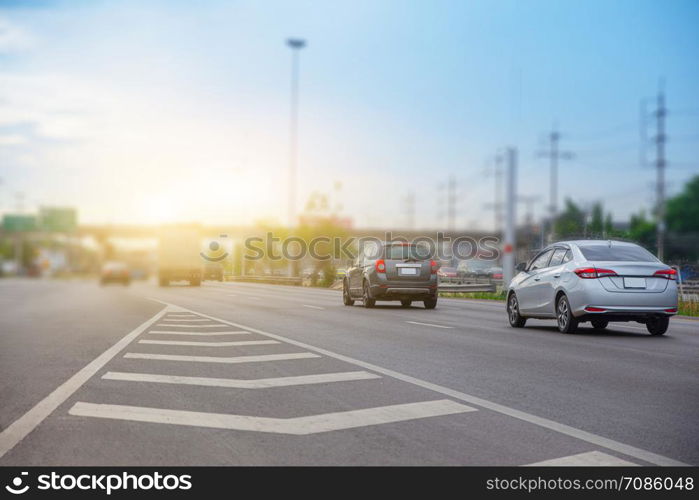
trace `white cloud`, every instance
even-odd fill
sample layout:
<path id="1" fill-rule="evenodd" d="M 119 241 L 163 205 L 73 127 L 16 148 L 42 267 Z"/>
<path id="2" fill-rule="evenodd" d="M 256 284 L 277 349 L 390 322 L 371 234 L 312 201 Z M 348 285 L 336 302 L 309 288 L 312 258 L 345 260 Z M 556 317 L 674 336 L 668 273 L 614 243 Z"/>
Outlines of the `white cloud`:
<path id="1" fill-rule="evenodd" d="M 9 134 L 5 135 L 0 135 L 0 146 L 10 146 L 21 145 L 27 143 L 27 138 L 19 134 Z"/>
<path id="2" fill-rule="evenodd" d="M 0 17 L 0 54 L 4 54 L 27 50 L 33 46 L 34 39 L 26 30 L 12 23 L 6 19 Z"/>

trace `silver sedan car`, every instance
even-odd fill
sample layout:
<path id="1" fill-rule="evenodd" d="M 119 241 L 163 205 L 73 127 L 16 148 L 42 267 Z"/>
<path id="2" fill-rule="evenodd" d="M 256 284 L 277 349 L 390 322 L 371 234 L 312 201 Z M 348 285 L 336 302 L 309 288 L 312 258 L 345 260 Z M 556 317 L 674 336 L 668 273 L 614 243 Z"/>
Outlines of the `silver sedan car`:
<path id="1" fill-rule="evenodd" d="M 517 268 L 519 272 L 508 286 L 507 311 L 510 324 L 514 327 L 523 327 L 528 318 L 555 318 L 560 332 L 573 333 L 580 322 L 590 321 L 595 329 L 604 329 L 612 321 L 634 321 L 645 324 L 651 335 L 662 335 L 667 331 L 670 317 L 677 313 L 678 299 L 675 270 L 664 264 L 640 246 L 625 242 L 605 240 L 585 240 L 554 243 L 541 251 L 527 264 L 520 264 Z"/>

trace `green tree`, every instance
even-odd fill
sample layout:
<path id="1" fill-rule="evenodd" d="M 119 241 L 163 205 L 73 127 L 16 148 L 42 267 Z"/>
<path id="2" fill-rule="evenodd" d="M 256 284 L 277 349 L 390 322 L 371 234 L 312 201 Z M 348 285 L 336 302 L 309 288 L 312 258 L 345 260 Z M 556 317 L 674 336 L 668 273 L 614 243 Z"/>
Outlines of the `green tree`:
<path id="1" fill-rule="evenodd" d="M 565 199 L 565 208 L 557 218 L 554 227 L 554 231 L 557 239 L 563 239 L 582 236 L 585 222 L 585 216 L 581 209 L 570 199 Z"/>
<path id="2" fill-rule="evenodd" d="M 668 230 L 677 233 L 699 233 L 699 175 L 696 175 L 687 183 L 681 193 L 667 201 L 666 214 L 666 219 Z"/>
<path id="3" fill-rule="evenodd" d="M 653 253 L 656 251 L 656 224 L 651 220 L 647 219 L 644 211 L 642 211 L 631 216 L 627 237 L 633 241 L 639 243 Z"/>
<path id="4" fill-rule="evenodd" d="M 604 221 L 604 213 L 603 208 L 601 203 L 598 202 L 593 205 L 591 213 L 591 221 L 589 225 L 589 231 L 592 237 L 598 238 L 602 237 L 605 232 Z"/>

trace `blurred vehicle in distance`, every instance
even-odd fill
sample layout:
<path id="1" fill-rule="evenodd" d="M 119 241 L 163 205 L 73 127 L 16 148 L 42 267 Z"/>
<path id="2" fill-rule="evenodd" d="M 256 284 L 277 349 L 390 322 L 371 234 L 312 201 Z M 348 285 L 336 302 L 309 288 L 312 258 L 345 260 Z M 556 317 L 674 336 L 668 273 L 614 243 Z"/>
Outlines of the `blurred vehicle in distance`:
<path id="1" fill-rule="evenodd" d="M 160 286 L 167 286 L 173 281 L 188 281 L 191 286 L 200 286 L 202 278 L 203 260 L 201 253 L 200 238 L 197 231 L 184 228 L 164 228 L 160 234 L 158 250 L 158 278 Z"/>
<path id="2" fill-rule="evenodd" d="M 104 264 L 101 270 L 100 277 L 100 284 L 105 285 L 111 283 L 120 283 L 127 286 L 131 283 L 131 274 L 127 265 L 122 262 L 112 261 Z"/>
<path id="3" fill-rule="evenodd" d="M 457 276 L 457 268 L 453 267 L 440 267 L 437 273 L 438 277 L 441 278 L 456 278 Z"/>
<path id="4" fill-rule="evenodd" d="M 222 265 L 218 263 L 209 263 L 204 266 L 203 280 L 212 280 L 222 282 L 224 278 L 224 270 Z"/>
<path id="5" fill-rule="evenodd" d="M 487 269 L 486 274 L 489 278 L 496 280 L 502 280 L 503 278 L 503 271 L 502 267 L 496 266 Z"/>
<path id="6" fill-rule="evenodd" d="M 573 333 L 581 322 L 590 321 L 595 329 L 605 329 L 609 322 L 635 321 L 645 325 L 651 335 L 663 335 L 668 329 L 670 317 L 678 312 L 677 271 L 664 264 L 649 252 L 636 244 L 609 240 L 587 240 L 555 243 L 538 253 L 528 264 L 520 263 L 517 267 L 518 273 L 509 285 L 507 300 L 508 319 L 512 327 L 523 327 L 528 318 L 556 319 L 559 331 L 563 333 Z"/>
<path id="7" fill-rule="evenodd" d="M 457 267 L 457 273 L 458 277 L 484 277 L 488 276 L 488 270 L 493 267 L 494 261 L 489 261 L 474 259 L 460 261 Z"/>
<path id="8" fill-rule="evenodd" d="M 362 250 L 352 266 L 348 270 L 343 282 L 343 303 L 347 306 L 352 306 L 356 300 L 361 300 L 365 308 L 373 308 L 377 300 L 400 301 L 403 307 L 410 307 L 413 300 L 423 301 L 425 309 L 434 309 L 437 304 L 438 264 L 425 249 L 415 244 L 400 242 L 382 242 L 376 248 L 368 246 Z"/>

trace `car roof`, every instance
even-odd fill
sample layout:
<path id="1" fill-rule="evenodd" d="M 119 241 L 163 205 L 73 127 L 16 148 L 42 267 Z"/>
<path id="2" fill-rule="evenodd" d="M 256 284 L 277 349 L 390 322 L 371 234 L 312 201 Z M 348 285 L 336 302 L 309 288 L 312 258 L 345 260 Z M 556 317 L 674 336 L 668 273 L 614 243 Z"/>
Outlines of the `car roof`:
<path id="1" fill-rule="evenodd" d="M 563 241 L 557 242 L 551 245 L 552 246 L 566 244 L 573 244 L 580 247 L 590 246 L 607 245 L 611 244 L 617 246 L 638 246 L 634 243 L 609 239 L 605 240 L 598 239 L 600 240 L 579 240 Z"/>

